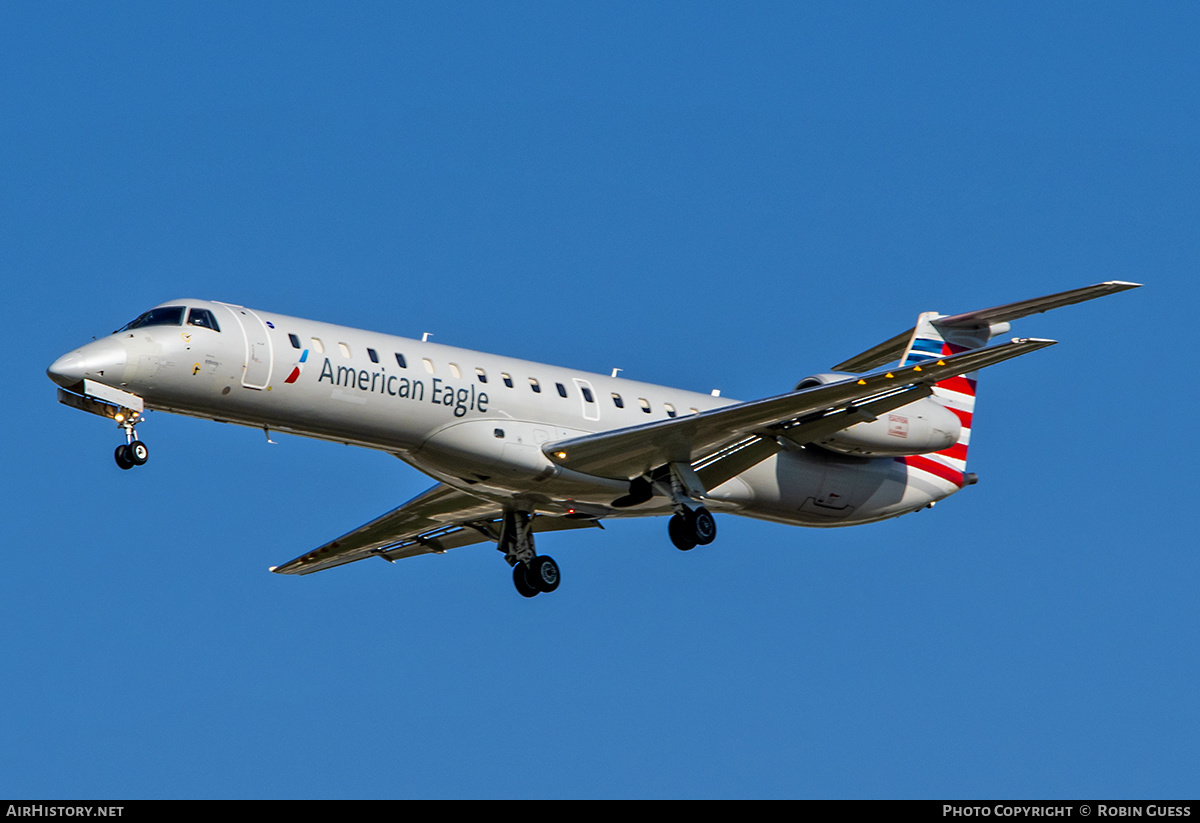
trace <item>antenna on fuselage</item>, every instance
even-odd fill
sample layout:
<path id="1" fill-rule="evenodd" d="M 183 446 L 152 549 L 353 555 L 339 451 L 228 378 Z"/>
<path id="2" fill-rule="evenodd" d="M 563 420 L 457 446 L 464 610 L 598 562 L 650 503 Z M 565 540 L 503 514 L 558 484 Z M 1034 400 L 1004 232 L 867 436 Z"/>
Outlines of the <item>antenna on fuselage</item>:
<path id="1" fill-rule="evenodd" d="M 427 342 L 428 340 L 432 335 L 432 333 L 428 332 L 424 332 L 422 336 L 422 342 Z"/>

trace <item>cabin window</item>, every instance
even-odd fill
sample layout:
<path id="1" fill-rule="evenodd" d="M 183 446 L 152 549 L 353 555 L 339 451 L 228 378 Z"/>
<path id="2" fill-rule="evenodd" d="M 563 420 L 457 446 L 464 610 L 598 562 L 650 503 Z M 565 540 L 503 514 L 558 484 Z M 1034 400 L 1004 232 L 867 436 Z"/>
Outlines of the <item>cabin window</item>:
<path id="1" fill-rule="evenodd" d="M 507 373 L 501 373 L 501 379 L 505 386 L 509 388 L 513 388 L 513 381 L 511 375 Z"/>
<path id="2" fill-rule="evenodd" d="M 461 378 L 462 374 L 460 368 L 457 364 L 453 363 L 449 363 L 449 368 L 451 373 L 453 377 L 457 378 Z"/>
<path id="3" fill-rule="evenodd" d="M 379 363 L 379 358 L 377 352 L 372 348 L 368 348 L 367 352 L 371 361 L 374 363 Z"/>
<path id="4" fill-rule="evenodd" d="M 190 310 L 187 323 L 194 326 L 206 328 L 219 332 L 219 328 L 212 312 L 206 309 L 199 309 L 195 308 Z"/>
<path id="5" fill-rule="evenodd" d="M 402 368 L 407 368 L 406 360 L 403 354 L 399 353 L 395 353 L 395 358 L 399 367 Z"/>
<path id="6" fill-rule="evenodd" d="M 422 358 L 422 361 L 425 371 L 430 374 L 434 374 L 435 372 L 434 364 L 432 362 L 429 358 Z"/>
<path id="7" fill-rule="evenodd" d="M 651 406 L 648 400 L 644 398 L 639 398 L 639 403 L 644 413 L 651 414 Z"/>
<path id="8" fill-rule="evenodd" d="M 297 335 L 293 334 L 289 334 L 288 337 L 291 344 L 293 348 L 298 349 L 302 348 L 300 341 Z"/>
<path id="9" fill-rule="evenodd" d="M 692 407 L 688 411 L 692 414 L 698 414 L 699 412 L 697 408 Z"/>
<path id="10" fill-rule="evenodd" d="M 581 392 L 586 402 L 591 403 L 595 402 L 593 394 L 590 388 L 585 386 L 581 386 Z"/>
<path id="11" fill-rule="evenodd" d="M 541 389 L 540 384 L 536 378 L 530 377 L 529 381 L 532 391 L 536 393 L 540 393 Z"/>
<path id="12" fill-rule="evenodd" d="M 478 382 L 486 384 L 488 381 L 486 373 L 484 369 L 476 367 L 475 371 L 477 376 Z"/>
<path id="13" fill-rule="evenodd" d="M 624 408 L 624 403 L 623 399 L 619 393 L 613 392 L 611 395 L 615 407 L 620 408 Z"/>
<path id="14" fill-rule="evenodd" d="M 339 350 L 344 358 L 349 359 L 351 358 L 351 352 L 348 344 L 339 341 L 338 346 Z"/>
<path id="15" fill-rule="evenodd" d="M 319 338 L 314 337 L 310 339 L 312 343 L 312 348 L 318 353 L 324 353 L 325 349 L 323 343 Z"/>
<path id="16" fill-rule="evenodd" d="M 555 383 L 559 395 L 564 398 L 568 397 L 566 387 L 562 383 Z"/>
<path id="17" fill-rule="evenodd" d="M 668 417 L 675 418 L 677 413 L 673 404 L 668 403 L 664 403 L 664 407 Z"/>

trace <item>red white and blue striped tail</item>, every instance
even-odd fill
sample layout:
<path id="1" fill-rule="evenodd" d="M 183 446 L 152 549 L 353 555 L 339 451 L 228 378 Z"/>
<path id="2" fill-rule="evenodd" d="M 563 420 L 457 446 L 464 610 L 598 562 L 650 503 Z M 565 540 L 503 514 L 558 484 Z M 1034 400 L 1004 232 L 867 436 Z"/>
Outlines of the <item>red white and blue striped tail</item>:
<path id="1" fill-rule="evenodd" d="M 916 327 L 893 337 L 832 367 L 835 372 L 863 373 L 893 361 L 899 353 L 901 366 L 915 366 L 925 361 L 986 346 L 991 338 L 1009 332 L 1009 321 L 1138 287 L 1140 284 L 1123 281 L 1107 281 L 1089 286 L 961 314 L 947 316 L 932 312 L 921 314 Z M 974 482 L 974 476 L 964 474 L 974 412 L 977 372 L 935 383 L 933 397 L 957 415 L 962 425 L 960 439 L 950 448 L 934 453 L 896 459 L 913 469 L 936 476 L 960 487 Z"/>
<path id="2" fill-rule="evenodd" d="M 954 377 L 933 384 L 933 397 L 958 417 L 962 428 L 957 442 L 941 451 L 898 459 L 909 467 L 946 480 L 961 488 L 974 480 L 965 471 L 975 406 L 978 371 Z M 919 365 L 923 362 L 986 346 L 991 337 L 992 327 L 968 328 L 939 327 L 935 321 L 942 316 L 935 312 L 927 312 L 920 315 L 909 344 L 901 359 L 902 367 Z"/>

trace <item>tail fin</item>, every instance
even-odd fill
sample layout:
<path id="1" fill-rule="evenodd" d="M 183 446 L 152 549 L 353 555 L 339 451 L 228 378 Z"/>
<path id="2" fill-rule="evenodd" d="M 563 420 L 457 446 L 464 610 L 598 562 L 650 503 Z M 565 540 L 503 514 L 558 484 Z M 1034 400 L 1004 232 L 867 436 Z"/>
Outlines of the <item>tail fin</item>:
<path id="1" fill-rule="evenodd" d="M 1011 320 L 1138 287 L 1140 284 L 1121 281 L 1110 281 L 1068 291 L 980 310 L 948 316 L 929 311 L 920 315 L 916 327 L 893 337 L 833 367 L 836 372 L 862 373 L 890 362 L 898 355 L 901 367 L 918 365 L 923 361 L 982 347 L 994 336 L 1007 333 Z M 956 444 L 939 452 L 896 459 L 961 486 L 974 483 L 974 475 L 963 475 L 970 439 L 976 392 L 976 372 L 935 383 L 932 396 L 957 416 L 961 423 L 961 433 Z"/>
<path id="2" fill-rule="evenodd" d="M 978 371 L 937 382 L 933 387 L 933 398 L 953 413 L 960 420 L 961 428 L 957 442 L 939 452 L 903 459 L 909 465 L 926 470 L 950 480 L 960 486 L 972 483 L 972 477 L 964 475 L 974 413 Z M 986 346 L 992 337 L 1006 333 L 1009 329 L 1008 323 L 980 327 L 962 328 L 940 326 L 937 321 L 943 317 L 936 312 L 927 312 L 920 315 L 908 345 L 900 361 L 902 367 L 919 365 L 923 362 Z"/>

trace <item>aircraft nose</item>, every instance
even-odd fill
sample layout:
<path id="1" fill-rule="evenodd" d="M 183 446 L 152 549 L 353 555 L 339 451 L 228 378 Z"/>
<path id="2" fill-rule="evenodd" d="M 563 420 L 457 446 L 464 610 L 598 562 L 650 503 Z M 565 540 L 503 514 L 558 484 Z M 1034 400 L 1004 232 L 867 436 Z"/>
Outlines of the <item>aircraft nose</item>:
<path id="1" fill-rule="evenodd" d="M 55 360 L 47 369 L 47 374 L 51 380 L 63 387 L 67 387 L 79 382 L 83 379 L 83 359 L 78 352 L 71 352 Z"/>
<path id="2" fill-rule="evenodd" d="M 114 385 L 124 379 L 126 360 L 126 349 L 119 342 L 110 340 L 98 340 L 59 358 L 48 367 L 47 374 L 51 380 L 64 388 L 68 388 L 87 378 Z"/>

